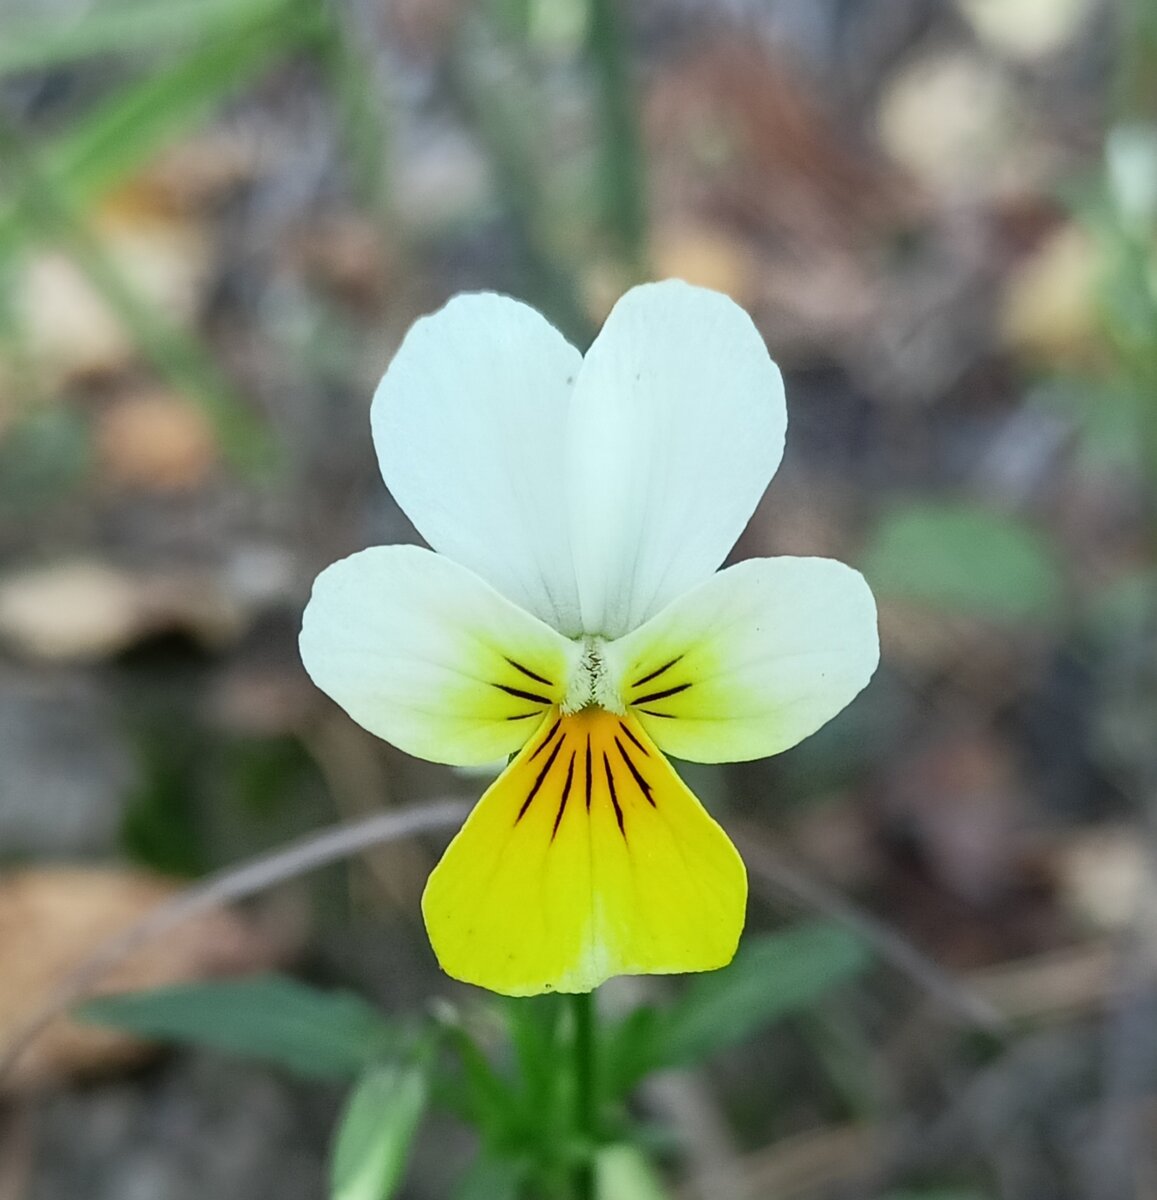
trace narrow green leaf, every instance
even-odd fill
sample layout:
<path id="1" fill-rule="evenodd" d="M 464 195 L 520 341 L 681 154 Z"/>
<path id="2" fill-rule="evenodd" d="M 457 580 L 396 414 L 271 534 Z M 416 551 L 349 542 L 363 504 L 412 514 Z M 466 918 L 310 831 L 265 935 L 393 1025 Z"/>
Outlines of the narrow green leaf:
<path id="1" fill-rule="evenodd" d="M 969 503 L 913 504 L 894 511 L 879 524 L 865 557 L 864 572 L 877 595 L 910 600 L 959 614 L 1003 620 L 1046 619 L 1057 616 L 1061 608 L 1062 584 L 1053 548 L 1043 533 L 1015 517 Z"/>
<path id="2" fill-rule="evenodd" d="M 795 1011 L 806 1008 L 820 996 L 864 970 L 871 959 L 862 941 L 842 927 L 829 924 L 810 924 L 783 933 L 745 940 L 730 967 L 696 978 L 660 1024 L 655 1037 L 654 1066 L 690 1065 L 725 1047 L 740 1042 L 763 1027 Z"/>
<path id="3" fill-rule="evenodd" d="M 463 1070 L 461 1080 L 455 1080 L 451 1091 L 452 1103 L 481 1133 L 493 1137 L 507 1133 L 518 1124 L 520 1116 L 520 1099 L 506 1079 L 499 1075 L 481 1049 L 463 1029 L 452 1027 L 446 1031 L 448 1038 L 457 1051 Z"/>
<path id="4" fill-rule="evenodd" d="M 331 1165 L 331 1200 L 386 1200 L 394 1195 L 405 1171 L 411 1145 L 420 1123 L 428 1098 L 427 1070 L 421 1063 L 406 1067 L 385 1065 L 372 1068 L 361 1079 L 349 1098 L 338 1131 Z"/>
<path id="5" fill-rule="evenodd" d="M 0 117 L 0 155 L 11 168 L 23 191 L 17 200 L 19 220 L 0 217 L 0 257 L 13 249 L 13 237 L 19 240 L 23 229 L 34 231 L 47 240 L 55 241 L 71 258 L 131 334 L 140 350 L 175 388 L 183 389 L 203 406 L 216 428 L 220 442 L 231 462 L 255 475 L 269 466 L 273 448 L 266 429 L 239 398 L 198 336 L 171 322 L 140 297 L 66 196 L 48 180 L 37 155 L 27 139 Z"/>
<path id="6" fill-rule="evenodd" d="M 519 1200 L 527 1173 L 526 1164 L 514 1159 L 483 1154 L 466 1172 L 459 1180 L 452 1193 L 453 1200 Z"/>
<path id="7" fill-rule="evenodd" d="M 559 1050 L 559 1034 L 562 1011 L 561 997 L 557 995 L 543 995 L 527 998 L 519 998 L 505 1007 L 511 1037 L 519 1067 L 518 1074 L 522 1084 L 522 1100 L 533 1111 L 542 1111 L 553 1103 L 559 1080 L 557 1065 Z"/>
<path id="8" fill-rule="evenodd" d="M 608 1097 L 617 1098 L 624 1096 L 652 1068 L 658 1036 L 666 1015 L 653 1006 L 641 1004 L 615 1025 L 607 1028 L 599 1042 L 601 1059 L 598 1074 L 600 1086 Z"/>
<path id="9" fill-rule="evenodd" d="M 213 38 L 175 61 L 161 65 L 144 78 L 119 90 L 115 95 L 44 148 L 43 159 L 48 176 L 70 201 L 83 207 L 106 190 L 127 177 L 156 152 L 207 118 L 223 100 L 277 56 L 301 41 L 314 25 L 303 21 L 291 0 L 278 0 L 226 37 Z"/>
<path id="10" fill-rule="evenodd" d="M 127 2 L 97 4 L 76 18 L 29 21 L 8 24 L 0 44 L 0 77 L 16 72 L 54 67 L 101 54 L 153 51 L 161 47 L 224 33 L 252 19 L 253 15 L 281 5 L 285 0 L 134 0 Z"/>
<path id="11" fill-rule="evenodd" d="M 670 1200 L 671 1193 L 665 1188 L 655 1169 L 639 1147 L 628 1142 L 604 1147 L 598 1153 L 596 1161 L 597 1200 Z"/>
<path id="12" fill-rule="evenodd" d="M 353 993 L 317 990 L 284 977 L 267 976 L 244 980 L 179 986 L 91 1000 L 78 1011 L 82 1019 L 114 1027 L 146 1038 L 207 1046 L 271 1062 L 310 1078 L 339 1078 L 355 1076 L 397 1043 L 398 1034 L 375 1009 Z"/>

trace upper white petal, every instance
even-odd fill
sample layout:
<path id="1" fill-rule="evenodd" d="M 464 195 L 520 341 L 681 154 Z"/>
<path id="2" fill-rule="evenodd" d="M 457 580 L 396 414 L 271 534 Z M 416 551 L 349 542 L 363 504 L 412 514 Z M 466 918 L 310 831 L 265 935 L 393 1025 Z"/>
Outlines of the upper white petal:
<path id="1" fill-rule="evenodd" d="M 304 614 L 300 643 L 302 660 L 313 681 L 367 729 L 417 757 L 460 765 L 486 764 L 518 750 L 561 696 L 578 651 L 575 644 L 510 602 L 466 568 L 438 554 L 412 545 L 369 548 L 332 565 L 319 575 Z M 539 697 L 546 703 L 531 702 L 517 692 Z"/>
<path id="2" fill-rule="evenodd" d="M 674 280 L 633 288 L 616 305 L 582 365 L 572 402 L 568 443 L 570 528 L 583 629 L 612 639 L 636 627 L 718 567 L 744 527 L 781 459 L 787 423 L 782 378 L 749 316 L 726 296 Z"/>
<path id="3" fill-rule="evenodd" d="M 786 557 L 747 560 L 720 572 L 679 599 L 645 625 L 608 648 L 625 699 L 658 745 L 673 756 L 704 762 L 741 761 L 779 753 L 807 737 L 843 709 L 867 683 L 879 662 L 876 605 L 864 578 L 851 568 L 830 559 Z"/>
<path id="4" fill-rule="evenodd" d="M 377 390 L 372 409 L 373 434 L 383 477 L 399 504 L 430 545 L 476 572 L 511 600 L 571 637 L 580 632 L 579 608 L 564 500 L 565 444 L 568 405 L 582 357 L 540 313 L 512 299 L 488 293 L 460 295 L 410 329 Z"/>

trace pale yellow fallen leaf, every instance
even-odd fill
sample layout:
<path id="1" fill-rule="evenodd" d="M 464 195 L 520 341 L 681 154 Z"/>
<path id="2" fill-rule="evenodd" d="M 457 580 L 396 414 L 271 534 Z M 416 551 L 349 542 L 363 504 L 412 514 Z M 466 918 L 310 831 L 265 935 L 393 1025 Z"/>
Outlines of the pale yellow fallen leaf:
<path id="1" fill-rule="evenodd" d="M 1089 16 L 1092 8 L 1091 0 L 956 0 L 957 7 L 983 42 L 1002 53 L 1019 60 L 1032 60 L 1054 54 L 1071 42 Z"/>
<path id="2" fill-rule="evenodd" d="M 1100 344 L 1097 287 L 1101 267 L 1096 244 L 1088 232 L 1072 222 L 1059 228 L 1013 271 L 1007 282 L 999 313 L 999 328 L 1004 344 L 1034 362 L 1058 365 L 1079 366 L 1095 355 Z"/>
<path id="3" fill-rule="evenodd" d="M 110 566 L 87 560 L 73 560 L 13 573 L 0 581 L 0 636 L 25 654 L 52 661 L 94 661 L 125 647 L 139 626 L 138 586 L 130 575 Z"/>
<path id="4" fill-rule="evenodd" d="M 987 195 L 999 191 L 1024 164 L 1012 157 L 1016 145 L 1018 102 L 1011 82 L 998 66 L 975 54 L 959 50 L 933 53 L 909 62 L 894 74 L 880 102 L 877 117 L 879 138 L 890 155 L 924 185 L 939 192 Z"/>
<path id="5" fill-rule="evenodd" d="M 92 662 L 120 652 L 150 634 L 180 629 L 212 647 L 237 637 L 244 626 L 247 610 L 225 579 L 213 573 L 188 569 L 132 572 L 99 561 L 76 559 L 20 570 L 0 579 L 0 637 L 21 655 L 52 662 Z"/>

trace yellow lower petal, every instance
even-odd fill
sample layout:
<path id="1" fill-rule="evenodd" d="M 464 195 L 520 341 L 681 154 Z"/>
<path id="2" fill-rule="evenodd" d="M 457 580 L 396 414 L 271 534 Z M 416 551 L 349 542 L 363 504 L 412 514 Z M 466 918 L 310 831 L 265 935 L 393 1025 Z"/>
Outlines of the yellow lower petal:
<path id="1" fill-rule="evenodd" d="M 694 972 L 720 968 L 732 959 L 744 921 L 747 889 L 744 866 L 732 843 L 686 787 L 634 718 L 591 708 L 568 716 L 552 710 L 523 750 L 484 795 L 429 878 L 422 906 L 432 945 L 445 972 L 459 979 L 508 995 L 589 991 L 614 975 Z"/>

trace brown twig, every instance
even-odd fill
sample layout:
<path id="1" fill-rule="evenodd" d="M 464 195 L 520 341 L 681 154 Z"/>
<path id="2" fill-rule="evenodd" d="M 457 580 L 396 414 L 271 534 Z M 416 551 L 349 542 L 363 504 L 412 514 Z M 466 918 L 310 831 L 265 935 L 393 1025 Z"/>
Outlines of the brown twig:
<path id="1" fill-rule="evenodd" d="M 98 947 L 65 978 L 50 999 L 18 1029 L 0 1056 L 0 1082 L 27 1047 L 52 1021 L 83 998 L 115 966 L 144 945 L 193 917 L 265 890 L 277 884 L 355 854 L 373 846 L 460 823 L 466 815 L 467 806 L 457 801 L 443 801 L 376 815 L 307 836 L 282 849 L 258 857 L 238 867 L 225 869 L 186 889 Z"/>

